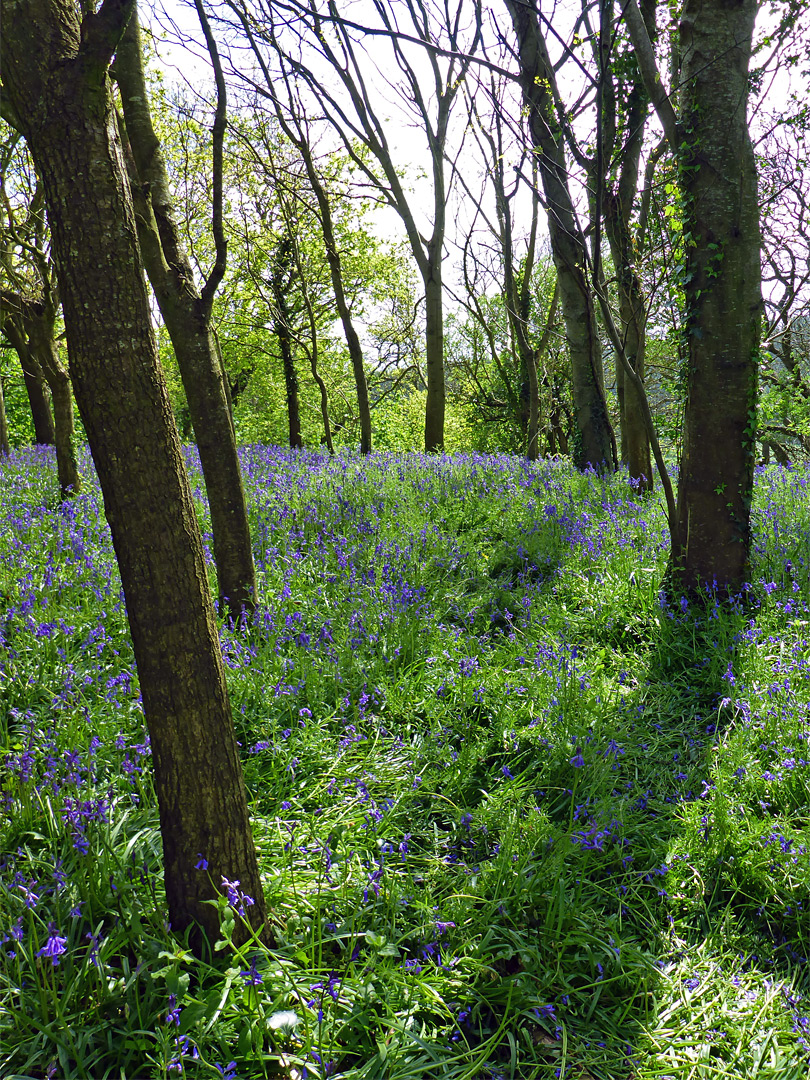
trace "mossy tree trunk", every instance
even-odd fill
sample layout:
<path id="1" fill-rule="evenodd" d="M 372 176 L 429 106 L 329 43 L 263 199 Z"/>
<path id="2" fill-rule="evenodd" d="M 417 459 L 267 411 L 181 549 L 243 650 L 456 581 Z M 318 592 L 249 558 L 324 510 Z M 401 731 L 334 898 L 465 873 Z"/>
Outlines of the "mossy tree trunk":
<path id="1" fill-rule="evenodd" d="M 736 589 L 747 577 L 750 547 L 750 514 L 756 441 L 756 413 L 761 312 L 760 234 L 756 168 L 747 122 L 748 72 L 757 0 L 686 0 L 680 21 L 682 142 L 679 153 L 680 182 L 686 212 L 685 327 L 688 370 L 683 449 L 677 499 L 679 531 L 671 565 L 682 586 L 690 589 L 717 584 L 724 589 Z"/>
<path id="2" fill-rule="evenodd" d="M 211 325 L 211 303 L 225 266 L 224 238 L 209 280 L 199 289 L 177 227 L 167 171 L 152 119 L 143 68 L 141 42 L 136 10 L 129 22 L 116 56 L 115 72 L 120 91 L 127 137 L 131 154 L 130 168 L 140 244 L 146 270 L 171 340 L 182 379 L 209 503 L 220 607 L 236 619 L 244 609 L 253 610 L 256 604 L 256 578 L 244 491 L 226 385 Z"/>
<path id="3" fill-rule="evenodd" d="M 749 65 L 758 0 L 684 0 L 680 24 L 679 116 L 656 67 L 654 52 L 636 0 L 627 0 L 623 11 L 645 87 L 678 162 L 685 242 L 683 347 L 687 365 L 687 395 L 670 568 L 676 587 L 688 591 L 716 587 L 725 592 L 737 591 L 748 575 L 751 537 L 750 516 L 756 443 L 760 332 L 762 313 L 759 210 L 755 161 L 748 126 Z"/>
<path id="4" fill-rule="evenodd" d="M 219 934 L 217 910 L 206 902 L 215 898 L 224 878 L 238 881 L 255 902 L 246 912 L 252 924 L 266 934 L 266 915 L 199 530 L 152 329 L 129 186 L 113 113 L 108 67 L 132 9 L 132 0 L 105 0 L 96 14 L 67 0 L 3 0 L 2 56 L 4 89 L 43 181 L 75 393 L 96 466 L 121 575 L 151 747 L 163 845 L 165 883 L 171 927 L 178 934 L 190 927 L 193 946 L 200 951 Z M 201 854 L 208 860 L 208 870 L 197 869 Z"/>

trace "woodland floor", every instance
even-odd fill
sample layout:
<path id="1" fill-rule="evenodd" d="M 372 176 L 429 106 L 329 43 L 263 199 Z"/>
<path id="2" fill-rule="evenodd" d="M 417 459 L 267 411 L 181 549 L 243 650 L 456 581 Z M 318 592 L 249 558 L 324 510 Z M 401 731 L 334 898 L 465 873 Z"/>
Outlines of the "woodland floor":
<path id="1" fill-rule="evenodd" d="M 663 596 L 668 537 L 659 497 L 638 497 L 624 477 L 579 476 L 567 464 L 503 457 L 327 456 L 255 446 L 243 449 L 262 605 L 254 622 L 220 631 L 266 893 L 277 929 L 278 948 L 235 951 L 225 934 L 214 965 L 198 964 L 166 928 L 149 752 L 117 570 L 89 459 L 83 461 L 88 493 L 60 506 L 53 459 L 42 447 L 17 451 L 0 469 L 0 752 L 3 756 L 0 855 L 0 1072 L 4 1077 L 111 1078 L 499 1078 L 801 1078 L 810 1072 L 810 746 L 810 473 L 772 468 L 757 474 L 752 585 L 730 604 Z M 199 476 L 189 451 L 203 531 L 207 523 Z"/>

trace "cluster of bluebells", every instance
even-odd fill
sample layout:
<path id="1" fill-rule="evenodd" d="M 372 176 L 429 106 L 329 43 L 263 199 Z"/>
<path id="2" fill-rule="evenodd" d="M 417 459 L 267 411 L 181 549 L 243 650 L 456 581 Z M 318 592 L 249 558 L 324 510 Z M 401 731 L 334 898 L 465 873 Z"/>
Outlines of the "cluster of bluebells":
<path id="1" fill-rule="evenodd" d="M 442 978 L 464 969 L 455 955 L 465 945 L 453 922 L 435 917 L 426 927 L 400 888 L 429 857 L 432 876 L 473 893 L 502 851 L 497 814 L 476 803 L 449 813 L 440 799 L 463 767 L 487 773 L 482 783 L 512 806 L 530 790 L 551 821 L 549 841 L 527 854 L 529 873 L 542 877 L 545 852 L 561 839 L 574 874 L 593 873 L 613 910 L 630 922 L 654 895 L 667 910 L 670 863 L 635 842 L 647 825 L 664 833 L 676 805 L 696 803 L 701 841 L 709 849 L 718 834 L 715 802 L 724 794 L 710 763 L 732 721 L 741 729 L 767 728 L 726 782 L 766 821 L 755 846 L 774 870 L 806 874 L 806 836 L 776 817 L 785 806 L 801 805 L 809 774 L 807 682 L 810 648 L 801 629 L 785 645 L 756 622 L 758 611 L 798 624 L 807 613 L 808 569 L 796 551 L 804 540 L 768 506 L 756 543 L 769 568 L 733 606 L 742 630 L 718 663 L 711 707 L 697 707 L 673 737 L 649 708 L 644 675 L 623 656 L 612 673 L 600 674 L 576 613 L 547 632 L 548 597 L 562 598 L 571 587 L 565 564 L 574 559 L 597 597 L 605 559 L 658 559 L 666 545 L 662 520 L 625 485 L 584 476 L 576 489 L 561 482 L 561 466 L 475 456 L 412 459 L 381 454 L 361 464 L 349 455 L 295 454 L 255 447 L 241 454 L 254 518 L 258 568 L 267 586 L 254 622 L 222 627 L 222 647 L 240 706 L 246 768 L 256 777 L 274 774 L 273 813 L 280 822 L 290 866 L 347 909 L 333 917 L 389 918 L 392 905 L 409 934 L 396 965 L 410 977 Z M 46 802 L 71 858 L 91 864 L 96 844 L 118 826 L 122 807 L 150 810 L 150 754 L 112 551 L 95 489 L 52 513 L 27 480 L 44 458 L 32 450 L 24 469 L 6 474 L 6 567 L 17 580 L 2 618 L 3 672 L 20 691 L 11 716 L 15 742 L 3 760 L 8 778 L 2 796 L 10 821 Z M 24 947 L 52 977 L 63 976 L 74 940 L 97 962 L 102 934 L 77 902 L 69 876 L 55 865 L 53 881 L 9 858 L 0 868 L 3 903 L 8 912 L 2 943 L 3 963 L 15 961 Z M 511 587 L 518 598 L 497 626 L 491 602 L 474 591 L 488 553 L 466 547 L 458 522 L 494 502 L 524 514 L 526 541 L 518 544 Z M 305 1002 L 321 1021 L 346 1000 L 350 964 L 365 972 L 374 964 L 373 951 L 352 940 L 345 961 L 311 982 Z M 719 601 L 700 616 L 688 597 L 661 595 L 651 615 L 670 632 L 721 623 Z M 197 1049 L 179 1030 L 181 1007 L 171 998 L 161 1016 L 172 1053 L 168 1070 L 180 1074 Z M 534 1019 L 549 1031 L 575 1024 L 576 996 L 565 993 L 535 1007 Z M 237 986 L 265 994 L 270 977 L 260 953 L 240 959 Z M 318 821 L 349 807 L 355 827 L 346 853 L 329 832 L 317 835 Z M 221 879 L 221 889 L 234 913 L 246 918 L 253 903 L 238 880 Z M 470 766 L 470 717 L 493 729 L 493 744 Z M 386 770 L 407 759 L 407 781 L 396 790 L 364 763 L 376 753 Z M 772 655 L 768 677 L 751 678 L 740 659 L 747 648 Z M 807 1012 L 796 995 L 786 1002 L 798 1045 L 807 1047 Z M 312 750 L 313 732 L 323 741 L 329 770 L 316 797 L 305 786 L 322 766 Z M 590 973 L 608 999 L 614 944 Z M 411 667 L 425 676 L 418 696 L 401 703 Z M 335 1064 L 308 1049 L 308 1067 L 326 1076 Z M 48 685 L 39 694 L 36 658 L 48 655 Z M 457 1006 L 456 1031 L 471 1030 L 471 1006 Z M 796 901 L 779 909 L 783 927 L 796 917 Z M 238 1066 L 234 1061 L 215 1065 L 221 1075 L 235 1080 Z M 114 718 L 115 735 L 96 721 L 100 709 Z M 399 499 L 419 523 L 401 527 Z M 681 984 L 691 994 L 703 985 L 690 973 Z M 43 559 L 33 557 L 44 535 L 50 537 Z M 603 631 L 620 635 L 623 627 L 606 622 Z M 610 738 L 599 728 L 615 720 Z"/>

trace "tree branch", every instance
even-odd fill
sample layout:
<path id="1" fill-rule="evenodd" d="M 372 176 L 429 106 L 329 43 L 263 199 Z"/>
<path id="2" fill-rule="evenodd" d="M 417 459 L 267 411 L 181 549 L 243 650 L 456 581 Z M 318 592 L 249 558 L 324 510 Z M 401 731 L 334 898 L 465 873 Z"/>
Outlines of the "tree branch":
<path id="1" fill-rule="evenodd" d="M 105 0 L 96 14 L 87 13 L 83 16 L 81 24 L 81 43 L 79 55 L 89 77 L 93 77 L 100 82 L 106 75 L 111 61 L 136 4 L 136 0 Z"/>
<path id="2" fill-rule="evenodd" d="M 625 0 L 623 15 L 635 53 L 635 57 L 644 86 L 655 109 L 671 148 L 674 152 L 679 149 L 682 139 L 682 131 L 673 106 L 659 73 L 652 45 L 643 17 L 635 0 Z"/>
<path id="3" fill-rule="evenodd" d="M 206 320 L 210 319 L 214 296 L 224 276 L 227 263 L 227 241 L 224 230 L 223 217 L 223 147 L 227 118 L 227 91 L 219 54 L 202 1 L 194 0 L 195 5 L 214 71 L 217 93 L 217 102 L 212 130 L 212 229 L 215 246 L 215 262 L 201 291 L 201 297 Z"/>

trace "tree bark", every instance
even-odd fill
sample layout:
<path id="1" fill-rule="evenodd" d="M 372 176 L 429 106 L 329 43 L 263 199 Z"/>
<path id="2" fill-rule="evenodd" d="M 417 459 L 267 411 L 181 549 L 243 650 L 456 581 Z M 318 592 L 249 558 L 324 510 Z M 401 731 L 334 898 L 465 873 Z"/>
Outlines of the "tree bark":
<path id="1" fill-rule="evenodd" d="M 553 259 L 557 270 L 559 293 L 571 361 L 576 433 L 574 462 L 577 467 L 613 471 L 616 466 L 615 442 L 608 415 L 605 395 L 601 344 L 598 332 L 594 299 L 586 277 L 587 256 L 584 239 L 578 227 L 568 185 L 564 146 L 555 111 L 551 87 L 556 78 L 534 9 L 520 0 L 506 0 L 517 39 L 521 86 L 545 197 Z"/>
<path id="2" fill-rule="evenodd" d="M 669 570 L 678 587 L 687 591 L 717 587 L 726 592 L 736 591 L 748 576 L 750 550 L 750 511 L 756 443 L 760 329 L 762 307 L 759 215 L 755 161 L 747 124 L 748 72 L 758 0 L 685 0 L 680 25 L 680 115 L 678 119 L 655 66 L 653 52 L 636 0 L 626 0 L 624 14 L 644 82 L 678 162 L 686 253 L 684 271 L 685 313 L 683 336 L 688 368 L 683 447 Z"/>
<path id="3" fill-rule="evenodd" d="M 169 918 L 175 934 L 191 928 L 191 940 L 198 953 L 219 934 L 217 909 L 206 902 L 215 898 L 224 878 L 238 881 L 256 903 L 246 909 L 250 922 L 264 934 L 266 915 L 203 554 L 195 511 L 153 335 L 128 182 L 114 118 L 107 68 L 133 6 L 130 0 L 105 0 L 98 12 L 81 14 L 71 0 L 3 0 L 2 54 L 4 86 L 43 181 L 75 393 L 96 466 L 121 575 L 151 746 L 160 817 Z M 196 869 L 202 855 L 208 860 L 208 870 Z"/>
<path id="4" fill-rule="evenodd" d="M 23 361 L 21 360 L 24 381 L 29 402 L 34 430 L 34 443 L 41 445 L 55 446 L 56 440 L 53 415 L 47 389 L 47 384 L 41 370 L 35 366 L 30 355 Z"/>
<path id="5" fill-rule="evenodd" d="M 131 166 L 139 240 L 144 263 L 175 352 L 187 400 L 209 502 L 220 607 L 236 619 L 244 609 L 253 610 L 256 604 L 256 580 L 245 497 L 225 382 L 210 322 L 210 306 L 195 284 L 193 272 L 179 235 L 164 158 L 152 121 L 143 69 L 139 24 L 134 12 L 118 49 L 115 67 L 132 161 Z"/>
<path id="6" fill-rule="evenodd" d="M 750 547 L 750 509 L 755 458 L 757 388 L 761 310 L 760 230 L 755 162 L 747 125 L 748 69 L 757 0 L 743 0 L 731 5 L 724 0 L 686 0 L 679 29 L 682 61 L 680 176 L 685 209 L 684 233 L 686 240 L 685 292 L 688 386 L 677 502 L 679 531 L 672 557 L 673 569 L 685 588 L 719 586 L 723 589 L 736 589 L 747 577 Z"/>

